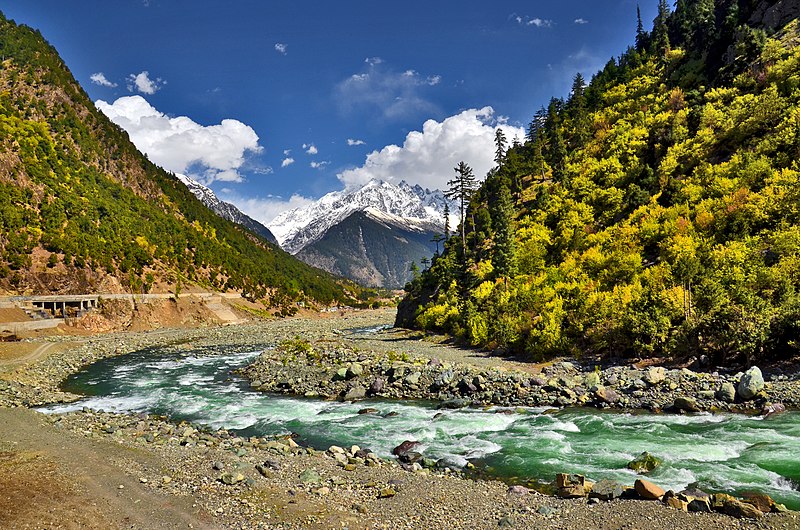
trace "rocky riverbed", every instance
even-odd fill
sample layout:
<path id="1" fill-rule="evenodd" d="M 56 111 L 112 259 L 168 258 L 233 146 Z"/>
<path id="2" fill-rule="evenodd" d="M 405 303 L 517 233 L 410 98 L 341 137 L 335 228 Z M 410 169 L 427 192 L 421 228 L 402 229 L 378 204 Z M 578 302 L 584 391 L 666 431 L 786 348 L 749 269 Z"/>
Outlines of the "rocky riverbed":
<path id="1" fill-rule="evenodd" d="M 564 476 L 562 486 L 581 486 L 585 495 L 561 499 L 492 480 L 471 480 L 449 469 L 378 458 L 366 447 L 301 448 L 290 438 L 247 438 L 197 425 L 179 424 L 152 415 L 103 413 L 89 410 L 48 416 L 46 424 L 36 429 L 35 436 L 72 439 L 95 448 L 100 459 L 106 446 L 127 448 L 126 458 L 113 461 L 118 472 L 159 498 L 191 498 L 208 528 L 560 528 L 577 526 L 587 528 L 796 528 L 800 522 L 795 513 L 771 513 L 754 522 L 714 512 L 682 512 L 691 492 L 666 496 L 665 502 L 678 509 L 666 508 L 663 503 L 631 500 L 632 494 L 612 495 L 624 485 L 588 484 L 582 477 Z M 357 399 L 360 393 L 397 398 L 434 398 L 458 407 L 468 404 L 578 404 L 635 407 L 651 402 L 663 410 L 683 396 L 704 409 L 742 407 L 755 411 L 772 400 L 796 406 L 795 381 L 789 378 L 766 381 L 750 400 L 738 394 L 742 377 L 615 368 L 598 372 L 564 362 L 540 370 L 420 340 L 419 335 L 388 331 L 366 334 L 359 329 L 380 326 L 393 317 L 386 311 L 361 313 L 322 319 L 296 319 L 232 327 L 99 336 L 69 348 L 60 349 L 34 363 L 1 374 L 0 407 L 22 407 L 75 400 L 80 397 L 60 391 L 59 384 L 67 375 L 96 360 L 149 347 L 212 346 L 216 344 L 283 345 L 269 350 L 246 372 L 256 386 L 265 390 L 335 399 Z M 25 440 L 16 440 L 18 428 L 4 433 L 1 450 L 18 451 Z M 737 394 L 730 404 L 720 392 L 725 382 L 733 385 Z M 617 393 L 618 400 L 597 400 L 603 389 Z M 143 465 L 145 454 L 158 462 Z M 719 506 L 735 502 L 721 498 Z M 599 492 L 587 501 L 589 491 Z M 599 500 L 617 497 L 612 503 Z"/>

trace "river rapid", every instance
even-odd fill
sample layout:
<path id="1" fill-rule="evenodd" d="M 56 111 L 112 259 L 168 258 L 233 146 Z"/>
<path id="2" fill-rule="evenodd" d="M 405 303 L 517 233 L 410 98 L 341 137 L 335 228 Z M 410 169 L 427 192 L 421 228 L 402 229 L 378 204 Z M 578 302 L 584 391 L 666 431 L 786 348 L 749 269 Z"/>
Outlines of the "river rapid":
<path id="1" fill-rule="evenodd" d="M 483 409 L 438 410 L 433 402 L 368 401 L 345 403 L 273 395 L 250 390 L 248 383 L 231 372 L 250 363 L 265 346 L 236 347 L 220 346 L 212 348 L 155 348 L 99 361 L 67 379 L 64 390 L 87 396 L 78 402 L 41 409 L 53 413 L 89 408 L 117 412 L 145 412 L 250 435 L 297 434 L 300 441 L 321 449 L 332 445 L 368 447 L 381 456 L 391 458 L 391 449 L 405 440 L 419 440 L 424 456 L 462 467 L 469 461 L 489 475 L 515 481 L 550 480 L 559 472 L 580 473 L 595 481 L 608 477 L 630 485 L 638 476 L 625 465 L 645 450 L 664 461 L 648 478 L 665 488 L 678 491 L 693 483 L 706 491 L 740 494 L 752 491 L 764 492 L 793 509 L 800 509 L 800 413 L 790 412 L 766 418 L 732 414 L 674 415 L 600 411 L 593 409 L 567 409 L 556 411 L 532 408 L 510 410 L 495 407 Z"/>

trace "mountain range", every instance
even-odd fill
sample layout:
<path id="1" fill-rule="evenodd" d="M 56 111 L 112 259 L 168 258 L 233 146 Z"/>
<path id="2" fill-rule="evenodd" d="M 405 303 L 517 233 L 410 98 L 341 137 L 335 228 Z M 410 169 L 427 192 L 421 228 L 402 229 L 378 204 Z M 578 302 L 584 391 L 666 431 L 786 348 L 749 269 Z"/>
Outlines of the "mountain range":
<path id="1" fill-rule="evenodd" d="M 445 205 L 455 212 L 455 205 L 447 200 L 442 191 L 426 189 L 403 181 L 396 185 L 385 181 L 373 179 L 361 187 L 328 193 L 312 204 L 283 212 L 267 225 L 283 248 L 305 262 L 369 286 L 392 288 L 400 288 L 412 278 L 411 265 L 432 257 L 436 249 L 433 238 L 445 230 Z M 455 227 L 454 216 L 450 224 Z"/>

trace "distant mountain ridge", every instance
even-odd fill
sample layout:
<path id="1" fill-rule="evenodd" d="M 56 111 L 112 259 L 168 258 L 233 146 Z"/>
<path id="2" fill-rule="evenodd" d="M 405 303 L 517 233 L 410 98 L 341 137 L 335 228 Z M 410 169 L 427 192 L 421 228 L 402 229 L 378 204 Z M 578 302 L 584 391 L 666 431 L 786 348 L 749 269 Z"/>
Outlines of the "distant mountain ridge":
<path id="1" fill-rule="evenodd" d="M 329 193 L 310 205 L 289 210 L 278 215 L 268 226 L 284 250 L 295 255 L 307 246 L 321 239 L 329 229 L 356 212 L 362 212 L 370 210 L 392 216 L 386 221 L 411 230 L 426 231 L 442 231 L 444 227 L 444 211 L 447 200 L 442 191 L 425 189 L 418 185 L 411 185 L 404 181 L 397 185 L 374 178 L 362 187 L 354 190 L 344 190 Z M 454 205 L 450 203 L 451 212 L 455 211 Z"/>
<path id="2" fill-rule="evenodd" d="M 278 245 L 278 241 L 269 229 L 261 223 L 245 214 L 234 205 L 219 199 L 212 190 L 187 176 L 182 174 L 176 174 L 176 177 L 204 204 L 215 213 L 221 217 L 235 223 L 239 224 L 273 244 Z"/>

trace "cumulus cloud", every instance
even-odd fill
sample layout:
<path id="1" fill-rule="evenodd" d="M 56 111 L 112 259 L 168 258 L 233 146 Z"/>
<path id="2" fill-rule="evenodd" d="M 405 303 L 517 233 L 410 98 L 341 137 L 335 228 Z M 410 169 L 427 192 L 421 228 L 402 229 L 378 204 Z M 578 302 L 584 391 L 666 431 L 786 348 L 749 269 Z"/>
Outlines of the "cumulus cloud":
<path id="1" fill-rule="evenodd" d="M 310 167 L 314 169 L 321 169 L 328 165 L 331 162 L 327 161 L 323 161 L 319 162 L 315 161 L 310 162 Z"/>
<path id="2" fill-rule="evenodd" d="M 318 150 L 314 144 L 303 144 L 302 147 L 306 150 L 306 154 L 313 155 L 314 155 L 318 154 Z"/>
<path id="3" fill-rule="evenodd" d="M 440 83 L 442 79 L 439 75 L 423 75 L 412 69 L 399 72 L 390 68 L 379 58 L 372 57 L 365 60 L 366 66 L 365 71 L 351 75 L 339 83 L 335 89 L 335 98 L 342 112 L 347 113 L 357 110 L 364 110 L 381 115 L 388 119 L 402 119 L 421 114 L 437 114 L 438 108 L 424 96 L 425 90 Z"/>
<path id="4" fill-rule="evenodd" d="M 288 51 L 288 45 L 284 43 L 278 43 L 274 44 L 274 50 L 283 55 L 287 55 Z"/>
<path id="5" fill-rule="evenodd" d="M 127 131 L 133 143 L 155 163 L 172 172 L 185 174 L 206 185 L 214 181 L 232 181 L 239 182 L 243 180 L 238 170 L 245 161 L 245 154 L 260 152 L 259 138 L 252 128 L 237 120 L 225 119 L 219 125 L 203 126 L 184 116 L 170 117 L 162 113 L 149 104 L 143 97 L 137 95 L 119 98 L 112 104 L 99 100 L 95 105 L 115 123 Z"/>
<path id="6" fill-rule="evenodd" d="M 143 71 L 138 74 L 130 74 L 127 79 L 127 87 L 130 92 L 137 91 L 144 94 L 152 95 L 168 83 L 160 78 L 151 79 L 148 71 Z"/>
<path id="7" fill-rule="evenodd" d="M 249 216 L 267 226 L 276 216 L 284 211 L 296 208 L 307 206 L 315 201 L 313 199 L 297 194 L 293 195 L 287 199 L 279 196 L 257 197 L 246 197 L 230 192 L 227 193 L 223 192 L 223 200 L 232 203 L 243 212 Z"/>
<path id="8" fill-rule="evenodd" d="M 589 21 L 583 18 L 578 18 L 574 20 L 574 23 L 579 25 L 588 24 L 589 22 Z"/>
<path id="9" fill-rule="evenodd" d="M 429 120 L 425 122 L 421 131 L 413 131 L 408 134 L 402 146 L 389 145 L 368 155 L 363 165 L 357 168 L 346 170 L 336 175 L 346 187 L 360 186 L 374 178 L 392 182 L 406 181 L 419 184 L 425 187 L 443 189 L 454 174 L 453 169 L 462 159 L 472 167 L 476 176 L 483 177 L 494 164 L 494 140 L 496 129 L 501 128 L 510 144 L 514 138 L 524 139 L 525 130 L 505 124 L 505 119 L 496 116 L 491 106 L 480 109 L 469 109 L 441 121 Z"/>
<path id="10" fill-rule="evenodd" d="M 103 72 L 98 72 L 91 75 L 90 78 L 91 82 L 98 85 L 111 88 L 119 86 L 116 83 L 112 82 L 106 78 Z"/>
<path id="11" fill-rule="evenodd" d="M 282 160 L 281 167 L 283 168 L 287 167 L 294 163 L 295 161 L 293 158 L 289 157 L 286 158 Z"/>
<path id="12" fill-rule="evenodd" d="M 552 27 L 553 21 L 548 19 L 544 19 L 536 17 L 530 17 L 526 15 L 519 15 L 515 13 L 509 16 L 509 20 L 515 21 L 518 24 L 522 26 L 534 26 L 538 28 L 547 28 Z"/>
<path id="13" fill-rule="evenodd" d="M 365 145 L 365 141 L 364 141 L 360 139 L 354 139 L 348 138 L 347 141 L 347 145 L 350 146 L 358 146 Z"/>

